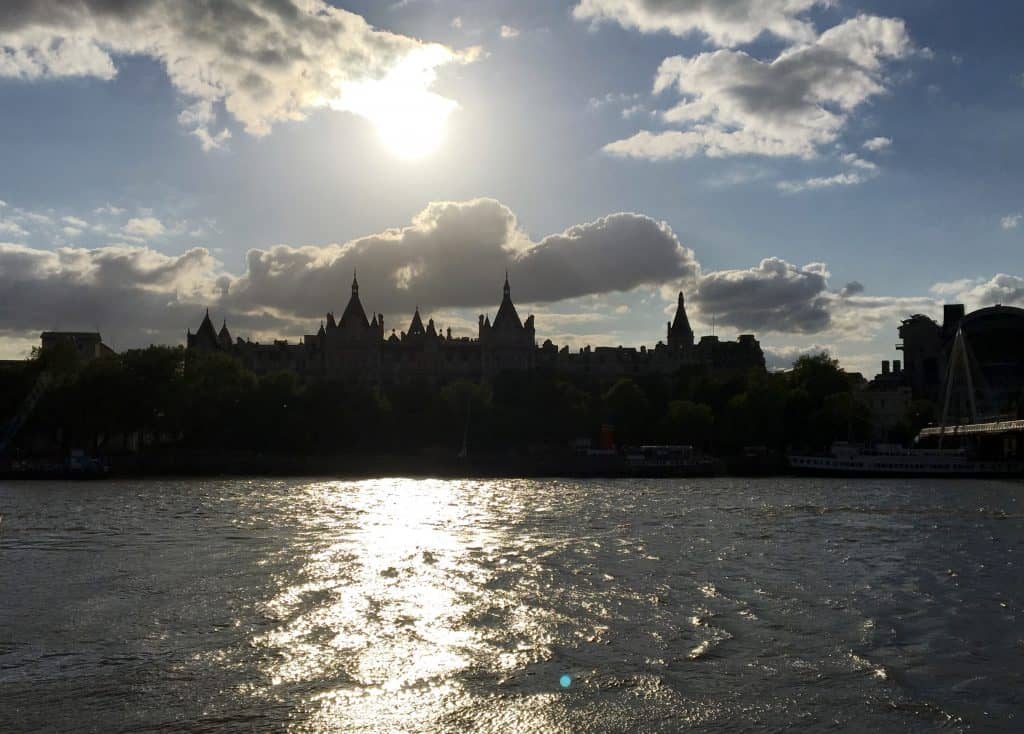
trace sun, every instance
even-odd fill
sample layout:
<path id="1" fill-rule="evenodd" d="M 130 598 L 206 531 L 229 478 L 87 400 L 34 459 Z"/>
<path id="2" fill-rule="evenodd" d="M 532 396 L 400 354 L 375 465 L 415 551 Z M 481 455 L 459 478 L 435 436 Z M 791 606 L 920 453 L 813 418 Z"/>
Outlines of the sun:
<path id="1" fill-rule="evenodd" d="M 409 160 L 421 159 L 436 151 L 443 144 L 448 118 L 458 104 L 429 90 L 436 75 L 432 61 L 417 55 L 410 55 L 381 78 L 347 84 L 335 107 L 353 112 L 367 119 L 374 127 L 381 142 L 388 151 L 399 158 Z"/>

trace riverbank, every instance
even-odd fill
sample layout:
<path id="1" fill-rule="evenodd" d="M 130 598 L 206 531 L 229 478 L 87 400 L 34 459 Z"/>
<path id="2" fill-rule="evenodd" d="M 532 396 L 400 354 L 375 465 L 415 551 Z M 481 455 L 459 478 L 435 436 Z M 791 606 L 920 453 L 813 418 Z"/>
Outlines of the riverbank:
<path id="1" fill-rule="evenodd" d="M 698 460 L 671 464 L 633 464 L 623 455 L 598 456 L 552 453 L 520 454 L 486 454 L 458 457 L 446 452 L 426 452 L 418 454 L 352 454 L 308 455 L 239 451 L 216 452 L 173 449 L 152 453 L 95 457 L 89 466 L 73 467 L 57 457 L 0 462 L 0 479 L 29 479 L 123 477 L 301 476 L 335 476 L 349 478 L 369 478 L 387 476 L 458 478 L 531 478 L 553 476 L 580 478 L 754 476 L 778 476 L 788 473 L 784 458 L 774 456 L 716 458 L 706 457 Z"/>

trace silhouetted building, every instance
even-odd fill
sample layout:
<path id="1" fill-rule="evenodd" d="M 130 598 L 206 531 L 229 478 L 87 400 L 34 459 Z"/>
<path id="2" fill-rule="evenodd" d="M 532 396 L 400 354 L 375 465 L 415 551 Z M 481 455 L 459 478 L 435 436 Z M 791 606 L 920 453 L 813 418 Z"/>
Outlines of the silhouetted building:
<path id="1" fill-rule="evenodd" d="M 653 348 L 587 347 L 572 353 L 567 346 L 559 349 L 548 339 L 538 348 L 533 315 L 521 320 L 513 302 L 507 273 L 501 301 L 493 321 L 485 314 L 479 316 L 477 338 L 453 337 L 450 329 L 440 334 L 431 318 L 425 325 L 417 307 L 406 331 L 385 336 L 384 315 L 375 313 L 369 319 L 361 302 L 357 277 L 353 279 L 350 299 L 339 321 L 329 311 L 316 334 L 304 336 L 300 343 L 292 344 L 281 340 L 266 345 L 239 338 L 232 342 L 225 322 L 218 335 L 207 311 L 197 332 L 186 334 L 189 349 L 226 352 L 235 356 L 258 375 L 281 370 L 294 371 L 305 379 L 337 378 L 364 383 L 442 382 L 454 379 L 488 379 L 503 371 L 527 371 L 540 368 L 582 374 L 609 380 L 629 375 L 668 374 L 687 366 L 717 371 L 743 371 L 766 368 L 759 342 L 751 335 L 741 335 L 736 342 L 721 341 L 716 337 L 703 337 L 696 345 L 681 293 L 674 320 L 668 324 L 668 344 L 660 343 Z"/>
<path id="2" fill-rule="evenodd" d="M 989 411 L 1002 410 L 1017 401 L 1024 387 L 1024 309 L 998 305 L 966 313 L 963 304 L 944 305 L 942 325 L 927 316 L 916 314 L 903 321 L 899 328 L 900 343 L 896 347 L 903 352 L 903 367 L 901 371 L 895 362 L 893 372 L 900 374 L 899 383 L 911 388 L 915 397 L 941 402 L 951 351 L 958 328 L 962 328 L 969 355 L 978 396 Z"/>
<path id="3" fill-rule="evenodd" d="M 41 334 L 41 348 L 45 350 L 64 344 L 71 345 L 81 360 L 87 362 L 100 357 L 114 354 L 113 350 L 103 343 L 99 332 L 78 332 L 48 331 Z"/>

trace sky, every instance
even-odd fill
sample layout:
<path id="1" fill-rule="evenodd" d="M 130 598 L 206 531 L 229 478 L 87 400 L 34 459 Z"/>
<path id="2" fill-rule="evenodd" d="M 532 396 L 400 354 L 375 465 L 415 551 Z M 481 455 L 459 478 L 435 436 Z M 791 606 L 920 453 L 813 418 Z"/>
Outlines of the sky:
<path id="1" fill-rule="evenodd" d="M 384 314 L 386 329 L 405 330 L 415 308 L 457 334 L 474 335 L 478 314 L 496 311 L 506 270 L 522 317 L 535 313 L 538 338 L 571 345 L 652 345 L 663 338 L 681 290 L 697 335 L 756 333 L 774 369 L 804 353 L 826 349 L 849 369 L 873 375 L 880 359 L 893 359 L 900 320 L 918 312 L 940 318 L 942 303 L 1024 305 L 1021 246 L 1024 239 L 1024 58 L 1017 32 L 1024 8 L 1011 0 L 386 0 L 329 3 L 322 0 L 7 0 L 0 7 L 0 358 L 23 357 L 46 329 L 99 330 L 114 349 L 183 341 L 208 309 L 237 336 L 265 340 L 314 334 L 326 311 L 343 311 L 357 270 L 365 309 Z"/>

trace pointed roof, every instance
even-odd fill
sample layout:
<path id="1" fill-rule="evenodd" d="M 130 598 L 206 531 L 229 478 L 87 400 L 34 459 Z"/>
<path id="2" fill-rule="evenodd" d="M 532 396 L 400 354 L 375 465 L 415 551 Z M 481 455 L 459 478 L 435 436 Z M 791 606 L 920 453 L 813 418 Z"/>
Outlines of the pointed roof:
<path id="1" fill-rule="evenodd" d="M 197 336 L 202 335 L 205 337 L 209 337 L 216 341 L 216 331 L 211 321 L 208 308 L 207 308 L 201 324 L 197 332 Z"/>
<path id="2" fill-rule="evenodd" d="M 681 332 L 686 333 L 693 333 L 689 323 L 685 308 L 684 294 L 679 291 L 677 310 L 671 327 L 673 332 L 677 333 Z"/>
<path id="3" fill-rule="evenodd" d="M 399 339 L 396 334 L 394 329 L 393 329 L 389 338 L 388 337 L 388 342 L 391 343 L 398 343 Z"/>
<path id="4" fill-rule="evenodd" d="M 435 325 L 433 319 L 429 319 L 427 327 L 427 335 L 432 337 L 436 337 L 437 333 Z"/>
<path id="5" fill-rule="evenodd" d="M 326 316 L 327 316 L 327 329 L 330 330 L 337 328 L 337 326 L 333 312 L 328 312 Z"/>
<path id="6" fill-rule="evenodd" d="M 343 328 L 350 323 L 358 324 L 365 328 L 369 328 L 369 322 L 362 305 L 359 296 L 359 287 L 357 279 L 354 273 L 351 291 L 351 297 L 343 313 L 339 322 L 339 326 Z"/>
<path id="7" fill-rule="evenodd" d="M 224 319 L 222 327 L 218 335 L 218 339 L 222 345 L 227 346 L 231 346 L 232 342 L 232 338 L 228 329 L 226 325 L 226 319 Z"/>
<path id="8" fill-rule="evenodd" d="M 420 314 L 418 307 L 417 306 L 408 331 L 408 336 L 423 336 L 426 332 Z"/>
<path id="9" fill-rule="evenodd" d="M 503 298 L 493 323 L 494 329 L 511 328 L 522 329 L 522 324 L 510 296 L 510 288 L 507 270 L 503 290 Z"/>
<path id="10" fill-rule="evenodd" d="M 325 336 L 325 327 L 324 322 L 325 321 L 321 320 L 320 327 L 318 332 L 318 336 Z"/>

